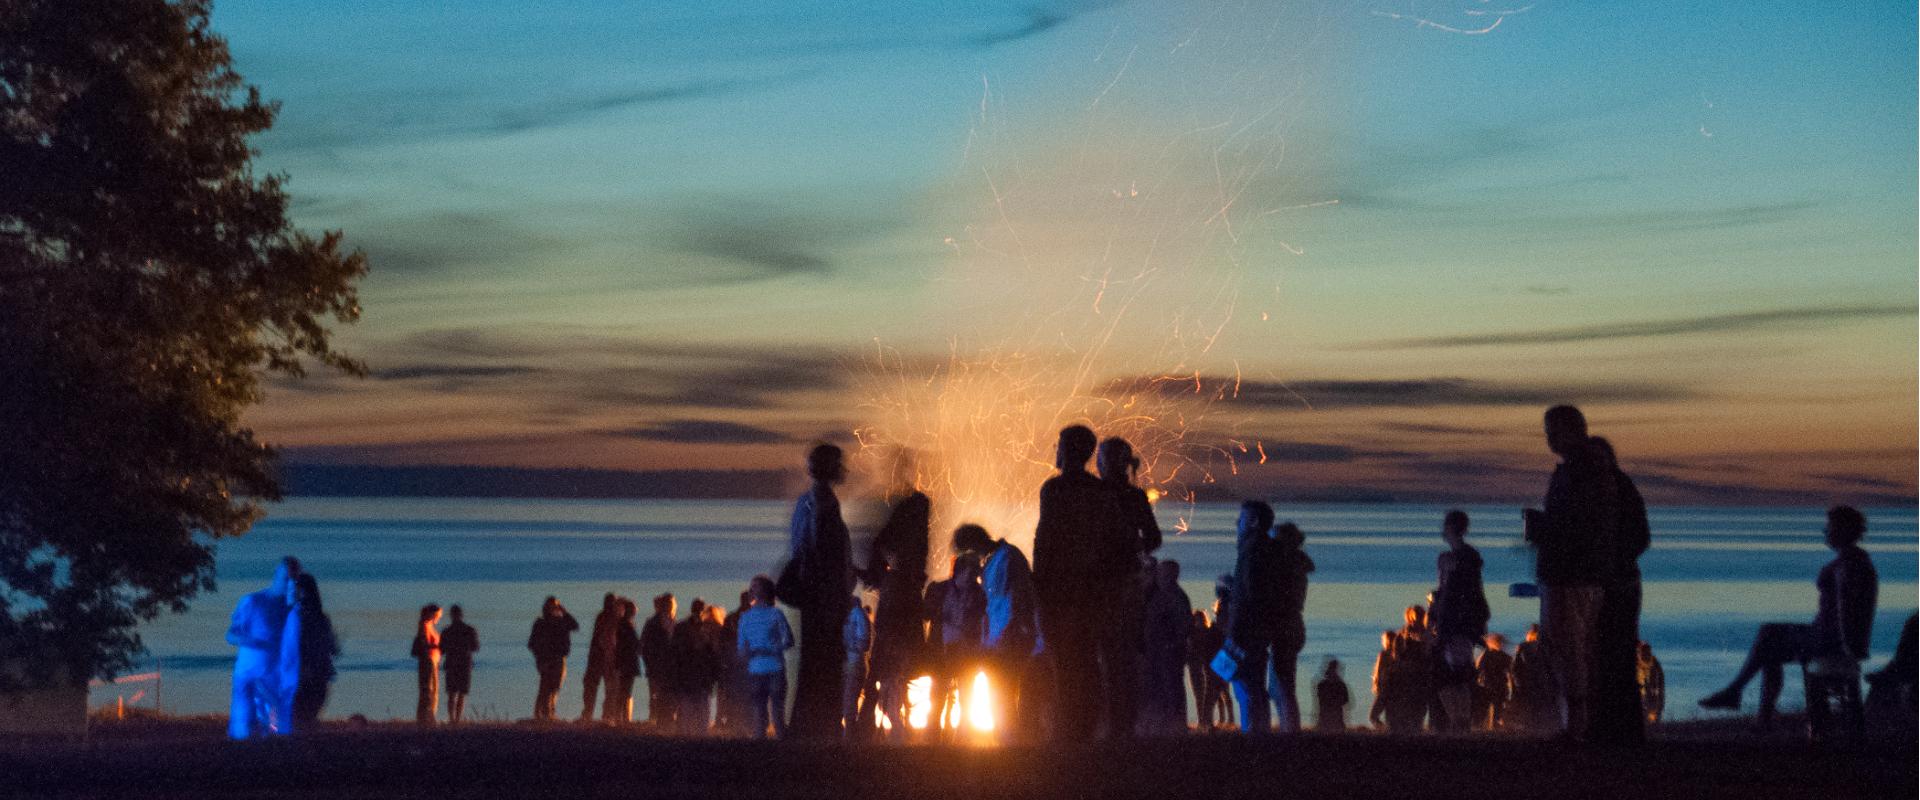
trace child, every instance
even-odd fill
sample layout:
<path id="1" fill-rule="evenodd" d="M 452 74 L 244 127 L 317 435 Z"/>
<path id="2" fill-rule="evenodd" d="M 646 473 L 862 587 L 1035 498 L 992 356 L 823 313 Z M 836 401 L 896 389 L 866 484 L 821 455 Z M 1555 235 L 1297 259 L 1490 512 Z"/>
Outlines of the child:
<path id="1" fill-rule="evenodd" d="M 1511 697 L 1511 688 L 1513 657 L 1504 652 L 1505 637 L 1498 633 L 1488 633 L 1484 640 L 1486 649 L 1480 658 L 1476 669 L 1475 684 L 1475 726 L 1487 730 L 1498 730 L 1502 725 L 1506 707 Z"/>
<path id="2" fill-rule="evenodd" d="M 1350 699 L 1350 692 L 1340 674 L 1341 666 L 1337 659 L 1329 659 L 1323 677 L 1316 687 L 1317 711 L 1316 729 L 1322 731 L 1345 731 L 1346 708 Z"/>
<path id="3" fill-rule="evenodd" d="M 745 661 L 751 712 L 748 721 L 752 738 L 765 738 L 770 723 L 777 738 L 786 734 L 785 710 L 787 687 L 784 653 L 794 646 L 794 638 L 785 615 L 774 606 L 774 581 L 764 574 L 752 579 L 749 590 L 753 604 L 739 619 L 736 643 L 738 657 Z"/>
<path id="4" fill-rule="evenodd" d="M 447 609 L 452 622 L 440 635 L 440 649 L 448 701 L 449 722 L 455 724 L 462 721 L 467 697 L 470 690 L 473 667 L 473 655 L 480 647 L 475 629 L 463 622 L 463 609 L 457 604 Z"/>

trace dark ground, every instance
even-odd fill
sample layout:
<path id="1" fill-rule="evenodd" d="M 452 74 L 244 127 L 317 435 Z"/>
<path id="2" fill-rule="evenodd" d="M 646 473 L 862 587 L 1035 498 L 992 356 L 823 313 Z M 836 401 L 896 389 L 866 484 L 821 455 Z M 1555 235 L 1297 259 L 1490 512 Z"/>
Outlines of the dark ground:
<path id="1" fill-rule="evenodd" d="M 333 729 L 298 739 L 235 744 L 222 740 L 218 720 L 102 724 L 87 741 L 0 741 L 0 794 L 9 797 L 327 798 L 608 797 L 834 798 L 841 800 L 884 797 L 1037 798 L 1437 797 L 1451 800 L 1612 797 L 1916 798 L 1916 749 L 1912 741 L 1877 741 L 1848 753 L 1818 750 L 1790 732 L 1758 738 L 1730 722 L 1664 726 L 1659 740 L 1637 750 L 1615 751 L 1501 737 L 1397 738 L 1368 734 L 1255 737 L 1209 735 L 1081 747 L 1011 748 L 819 745 L 712 740 L 677 740 L 598 728 L 491 725 L 424 732 L 402 724 Z"/>

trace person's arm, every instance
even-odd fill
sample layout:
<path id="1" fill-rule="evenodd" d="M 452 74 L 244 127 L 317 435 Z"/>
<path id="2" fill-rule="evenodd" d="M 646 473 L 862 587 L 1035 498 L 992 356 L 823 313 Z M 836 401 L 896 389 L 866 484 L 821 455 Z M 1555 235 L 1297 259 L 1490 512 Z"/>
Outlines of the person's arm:
<path id="1" fill-rule="evenodd" d="M 563 617 L 566 623 L 566 630 L 570 633 L 580 630 L 580 626 L 577 620 L 569 612 L 563 611 Z"/>
<path id="2" fill-rule="evenodd" d="M 1856 651 L 1851 633 L 1861 621 L 1855 617 L 1862 611 L 1855 607 L 1854 599 L 1867 591 L 1865 584 L 1869 578 L 1866 570 L 1862 570 L 1848 557 L 1835 558 L 1835 578 L 1833 585 L 1837 596 L 1834 605 L 1836 611 L 1834 624 L 1838 629 L 1829 634 L 1838 641 L 1844 654 L 1856 661 L 1865 660 L 1867 653 Z"/>
<path id="3" fill-rule="evenodd" d="M 776 611 L 778 642 L 778 649 L 783 652 L 794 647 L 794 638 L 790 627 L 784 613 Z"/>
<path id="4" fill-rule="evenodd" d="M 1163 545 L 1163 532 L 1158 524 L 1152 503 L 1148 499 L 1144 490 L 1136 490 L 1133 494 L 1136 500 L 1137 523 L 1139 527 L 1140 543 L 1143 553 L 1150 554 L 1158 550 Z"/>
<path id="5" fill-rule="evenodd" d="M 230 627 L 226 635 L 226 641 L 234 646 L 257 649 L 266 649 L 272 645 L 252 636 L 250 629 L 257 613 L 253 607 L 253 595 L 243 595 L 236 606 L 231 619 Z"/>
<path id="6" fill-rule="evenodd" d="M 1039 513 L 1033 544 L 1031 568 L 1034 586 L 1038 592 L 1050 592 L 1057 577 L 1053 574 L 1057 569 L 1055 549 L 1059 546 L 1058 517 L 1056 483 L 1055 479 L 1050 479 L 1040 488 Z"/>

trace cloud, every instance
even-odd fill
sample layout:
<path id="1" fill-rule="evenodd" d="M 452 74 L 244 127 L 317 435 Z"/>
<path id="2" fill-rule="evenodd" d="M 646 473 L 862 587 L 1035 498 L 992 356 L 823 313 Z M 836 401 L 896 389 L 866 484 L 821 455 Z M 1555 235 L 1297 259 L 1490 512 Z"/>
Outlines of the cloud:
<path id="1" fill-rule="evenodd" d="M 567 251 L 571 245 L 566 239 L 537 231 L 495 215 L 463 212 L 368 220 L 355 226 L 350 242 L 366 251 L 371 269 L 378 272 L 414 275 L 504 265 Z"/>
<path id="2" fill-rule="evenodd" d="M 1910 490 L 1911 486 L 1903 482 L 1865 475 L 1848 473 L 1818 473 L 1807 475 L 1811 479 L 1872 489 L 1901 491 Z"/>
<path id="3" fill-rule="evenodd" d="M 1400 433 L 1458 436 L 1487 436 L 1508 435 L 1512 432 L 1486 428 L 1437 424 L 1384 422 L 1377 426 L 1382 430 Z"/>
<path id="4" fill-rule="evenodd" d="M 682 235 L 677 252 L 707 257 L 750 268 L 747 272 L 740 274 L 736 280 L 751 280 L 796 275 L 824 275 L 830 270 L 831 261 L 801 247 L 793 246 L 791 238 L 781 236 L 777 231 L 722 222 L 703 225 Z"/>
<path id="5" fill-rule="evenodd" d="M 613 435 L 650 441 L 680 444 L 713 444 L 717 445 L 772 444 L 792 442 L 794 438 L 784 433 L 752 425 L 716 420 L 677 419 L 642 427 L 611 431 Z"/>
<path id="6" fill-rule="evenodd" d="M 1809 324 L 1833 324 L 1850 320 L 1914 316 L 1916 306 L 1908 305 L 1837 305 L 1713 315 L 1661 321 L 1610 324 L 1516 332 L 1386 340 L 1363 344 L 1349 349 L 1370 350 L 1427 349 L 1434 348 L 1546 344 L 1715 333 L 1743 332 Z"/>
<path id="7" fill-rule="evenodd" d="M 1075 14 L 1049 10 L 1034 10 L 1029 12 L 1026 24 L 1016 28 L 1001 32 L 983 34 L 972 37 L 969 41 L 978 47 L 987 48 L 1044 34 L 1071 20 Z"/>
<path id="8" fill-rule="evenodd" d="M 370 377 L 380 380 L 408 380 L 454 378 L 486 378 L 535 374 L 541 371 L 531 367 L 515 366 L 428 365 L 412 365 L 408 366 L 375 370 Z"/>
<path id="9" fill-rule="evenodd" d="M 1452 378 L 1389 380 L 1306 380 L 1290 382 L 1251 381 L 1203 377 L 1183 379 L 1146 378 L 1110 383 L 1110 390 L 1118 393 L 1128 389 L 1156 391 L 1165 396 L 1195 395 L 1228 405 L 1278 411 L 1351 408 L 1417 408 L 1485 406 L 1546 406 L 1567 402 L 1645 402 L 1689 399 L 1697 396 L 1693 391 L 1665 384 L 1624 382 L 1584 385 L 1535 385 Z"/>

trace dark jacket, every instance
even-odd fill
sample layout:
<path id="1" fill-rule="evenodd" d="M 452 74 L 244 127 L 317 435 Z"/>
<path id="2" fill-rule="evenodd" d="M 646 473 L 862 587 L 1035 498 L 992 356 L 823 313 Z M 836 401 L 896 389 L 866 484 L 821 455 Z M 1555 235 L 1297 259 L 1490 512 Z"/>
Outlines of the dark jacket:
<path id="1" fill-rule="evenodd" d="M 613 674 L 630 677 L 639 675 L 641 666 L 640 657 L 640 640 L 630 620 L 616 620 L 613 631 L 614 642 L 610 668 Z"/>
<path id="2" fill-rule="evenodd" d="M 665 685 L 671 682 L 672 636 L 677 623 L 674 619 L 655 614 L 645 622 L 638 637 L 638 653 L 644 664 L 651 683 Z"/>
<path id="3" fill-rule="evenodd" d="M 1624 560 L 1619 554 L 1619 522 L 1622 517 L 1617 469 L 1599 454 L 1583 448 L 1557 465 L 1552 475 L 1539 524 L 1529 526 L 1526 535 L 1536 554 L 1536 579 L 1543 584 L 1567 586 L 1600 586 L 1614 580 Z"/>
<path id="4" fill-rule="evenodd" d="M 850 534 L 842 516 L 840 502 L 829 485 L 817 483 L 797 499 L 790 526 L 790 567 L 796 585 L 779 587 L 782 601 L 801 608 L 820 603 L 842 603 L 851 593 L 853 588 Z"/>
<path id="5" fill-rule="evenodd" d="M 570 633 L 579 629 L 578 621 L 569 613 L 564 612 L 558 617 L 542 616 L 536 620 L 532 627 L 527 646 L 536 658 L 564 658 L 570 652 Z"/>
<path id="6" fill-rule="evenodd" d="M 1457 552 L 1450 549 L 1438 557 L 1438 582 L 1429 616 L 1429 625 L 1438 639 L 1479 638 L 1485 635 L 1490 612 L 1484 592 L 1483 577 L 1483 559 L 1475 548 L 1468 546 Z"/>
<path id="7" fill-rule="evenodd" d="M 1162 545 L 1163 536 L 1146 492 L 1141 488 L 1128 484 L 1107 482 L 1113 494 L 1122 534 L 1114 540 L 1115 550 L 1112 556 L 1116 570 L 1131 572 L 1139 570 L 1140 555 L 1153 553 Z"/>
<path id="8" fill-rule="evenodd" d="M 682 694 L 700 694 L 712 689 L 724 672 L 727 656 L 726 649 L 719 640 L 720 626 L 707 621 L 690 619 L 676 624 L 672 637 L 673 687 Z"/>
<path id="9" fill-rule="evenodd" d="M 1823 654 L 1844 652 L 1858 660 L 1868 658 L 1878 589 L 1877 572 L 1867 552 L 1855 545 L 1839 548 L 1835 558 L 1821 569 L 1816 582 L 1819 592 L 1818 611 L 1813 624 L 1818 652 Z"/>
<path id="10" fill-rule="evenodd" d="M 1126 550 L 1114 493 L 1095 476 L 1075 468 L 1048 479 L 1041 488 L 1039 514 L 1033 549 L 1033 572 L 1035 588 L 1042 606 L 1102 606 L 1110 602 L 1137 568 L 1137 561 L 1122 568 L 1114 554 Z"/>
<path id="11" fill-rule="evenodd" d="M 923 616 L 922 595 L 925 588 L 930 525 L 930 502 L 925 494 L 915 492 L 895 504 L 869 550 L 867 580 L 879 589 L 873 622 L 877 658 L 887 654 L 881 651 L 896 649 L 919 632 Z M 888 567 L 889 555 L 900 565 L 897 569 Z"/>
<path id="12" fill-rule="evenodd" d="M 299 664 L 298 680 L 302 685 L 322 684 L 333 680 L 336 676 L 335 659 L 341 651 L 329 617 L 323 612 L 300 610 L 299 631 Z"/>
<path id="13" fill-rule="evenodd" d="M 480 647 L 477 631 L 471 626 L 463 622 L 450 625 L 441 633 L 442 670 L 452 673 L 471 672 L 474 655 Z"/>
<path id="14" fill-rule="evenodd" d="M 1228 610 L 1230 638 L 1240 647 L 1249 648 L 1272 644 L 1292 651 L 1304 646 L 1305 636 L 1303 611 L 1308 585 L 1308 575 L 1315 570 L 1314 562 L 1303 550 L 1271 540 L 1264 535 L 1256 535 L 1253 542 L 1244 542 L 1236 563 Z"/>

